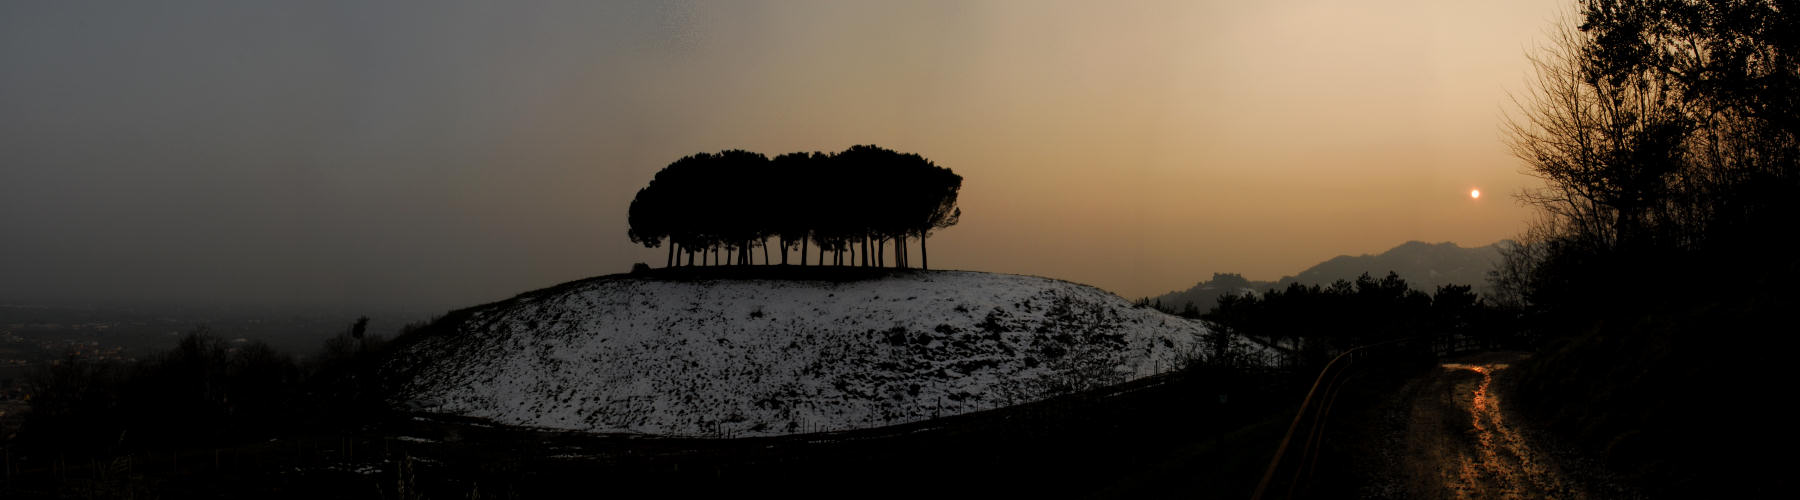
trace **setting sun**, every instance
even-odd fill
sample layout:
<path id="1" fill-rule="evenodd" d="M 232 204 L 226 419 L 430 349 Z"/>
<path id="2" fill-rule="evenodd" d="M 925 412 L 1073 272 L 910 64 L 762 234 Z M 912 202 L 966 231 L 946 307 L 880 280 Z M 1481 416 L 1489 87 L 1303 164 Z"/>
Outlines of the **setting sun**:
<path id="1" fill-rule="evenodd" d="M 1479 199 L 1481 195 L 1480 189 L 1473 189 L 1469 192 L 1469 196 L 1473 199 Z"/>

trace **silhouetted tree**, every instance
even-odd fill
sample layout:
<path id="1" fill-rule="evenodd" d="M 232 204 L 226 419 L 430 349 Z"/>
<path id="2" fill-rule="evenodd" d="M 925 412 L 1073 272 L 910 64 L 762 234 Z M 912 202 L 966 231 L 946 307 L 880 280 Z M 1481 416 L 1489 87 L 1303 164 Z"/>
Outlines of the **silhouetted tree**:
<path id="1" fill-rule="evenodd" d="M 1757 458 L 1753 448 L 1766 440 L 1759 425 L 1745 425 L 1745 416 L 1765 413 L 1767 394 L 1781 393 L 1793 341 L 1779 325 L 1798 301 L 1792 284 L 1800 272 L 1800 259 L 1782 239 L 1800 218 L 1800 6 L 1790 0 L 1582 0 L 1579 15 L 1536 61 L 1539 79 L 1511 123 L 1513 151 L 1545 185 L 1523 197 L 1543 214 L 1491 277 L 1536 336 L 1555 338 L 1515 378 L 1520 408 L 1580 443 L 1667 496 L 1750 496 L 1779 487 L 1759 482 L 1748 494 L 1720 493 L 1718 487 L 1757 477 L 1780 477 L 1782 464 Z M 1704 293 L 1679 293 L 1686 283 L 1703 283 Z M 1687 439 L 1694 429 L 1712 429 L 1704 439 Z M 1630 398 L 1596 397 L 1633 391 Z"/>
<path id="2" fill-rule="evenodd" d="M 761 154 L 738 150 L 691 155 L 665 166 L 631 203 L 628 216 L 630 240 L 654 249 L 666 238 L 670 246 L 668 266 L 678 263 L 677 247 L 686 252 L 690 266 L 698 250 L 702 263 L 752 265 L 752 250 L 762 246 L 765 265 L 770 263 L 767 240 L 777 237 L 785 265 L 792 245 L 800 245 L 802 266 L 809 264 L 809 242 L 818 246 L 820 265 L 829 251 L 832 265 L 885 266 L 884 246 L 892 240 L 896 266 L 908 266 L 905 238 L 919 236 L 922 256 L 930 232 L 957 224 L 961 214 L 955 204 L 962 177 L 915 154 L 901 153 L 871 145 L 858 145 L 837 153 L 788 153 L 769 160 Z"/>
<path id="3" fill-rule="evenodd" d="M 629 237 L 631 241 L 653 248 L 661 245 L 663 239 L 670 236 L 666 221 L 670 209 L 661 198 L 664 193 L 653 180 L 651 185 L 641 189 L 631 203 L 628 210 Z M 671 240 L 666 266 L 672 267 L 675 263 L 676 246 Z"/>
<path id="4" fill-rule="evenodd" d="M 1652 265 L 1789 261 L 1793 257 L 1761 243 L 1771 231 L 1780 231 L 1800 214 L 1800 50 L 1800 12 L 1780 0 L 1668 0 L 1652 2 L 1583 0 L 1580 23 L 1560 30 L 1551 48 L 1534 59 L 1539 80 L 1510 123 L 1511 146 L 1532 173 L 1546 181 L 1543 188 L 1526 192 L 1524 198 L 1545 216 L 1494 277 L 1503 290 L 1522 290 L 1519 301 L 1539 304 L 1608 302 L 1616 306 L 1636 303 L 1636 298 L 1593 292 L 1603 287 L 1649 290 L 1639 269 Z"/>

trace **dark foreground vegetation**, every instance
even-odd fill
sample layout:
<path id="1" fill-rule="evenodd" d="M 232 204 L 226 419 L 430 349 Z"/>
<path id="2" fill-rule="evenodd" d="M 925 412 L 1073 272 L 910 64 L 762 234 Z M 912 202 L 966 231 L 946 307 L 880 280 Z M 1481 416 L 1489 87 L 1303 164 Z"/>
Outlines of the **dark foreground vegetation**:
<path id="1" fill-rule="evenodd" d="M 362 410 L 353 405 L 367 402 L 375 396 L 361 377 L 367 355 L 380 349 L 382 338 L 332 338 L 321 355 L 302 363 L 259 342 L 235 345 L 201 330 L 185 334 L 175 348 L 142 362 L 81 361 L 71 357 L 31 373 L 27 380 L 32 406 L 22 444 L 54 446 L 65 451 L 105 451 L 146 446 L 216 444 L 260 438 L 305 427 L 341 423 Z"/>
<path id="2" fill-rule="evenodd" d="M 1645 490 L 1675 497 L 1774 496 L 1794 485 L 1785 456 L 1795 440 L 1779 418 L 1795 346 L 1791 325 L 1800 257 L 1785 240 L 1800 219 L 1800 7 L 1784 0 L 1681 0 L 1646 2 L 1591 0 L 1580 3 L 1579 18 L 1537 62 L 1540 80 L 1513 123 L 1513 148 L 1547 187 L 1524 195 L 1544 216 L 1495 274 L 1502 298 L 1525 313 L 1530 329 L 1549 340 L 1535 360 L 1521 367 L 1515 392 L 1521 408 L 1642 483 Z"/>
<path id="3" fill-rule="evenodd" d="M 259 342 L 229 342 L 201 327 L 183 336 L 172 350 L 138 361 L 80 359 L 72 356 L 29 372 L 24 383 L 29 405 L 15 431 L 4 442 L 5 483 L 0 488 L 8 497 L 133 497 L 153 494 L 180 496 L 209 490 L 188 483 L 194 470 L 241 471 L 284 463 L 295 440 L 343 441 L 377 421 L 385 412 L 375 371 L 386 342 L 380 335 L 365 335 L 366 317 L 349 331 L 328 340 L 319 353 L 302 361 Z"/>

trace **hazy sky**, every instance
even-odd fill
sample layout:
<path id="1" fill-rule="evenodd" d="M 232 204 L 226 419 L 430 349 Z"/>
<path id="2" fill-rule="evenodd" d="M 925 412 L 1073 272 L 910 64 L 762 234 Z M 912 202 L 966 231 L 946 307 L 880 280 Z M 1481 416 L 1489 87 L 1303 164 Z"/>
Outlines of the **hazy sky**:
<path id="1" fill-rule="evenodd" d="M 1219 271 L 1272 280 L 1340 254 L 1376 253 L 1408 240 L 1484 245 L 1517 234 L 1529 215 L 1509 195 L 1530 184 L 1501 142 L 1502 113 L 1528 80 L 1526 55 L 1569 2 L 1468 0 L 1080 2 L 809 2 L 784 0 L 689 3 L 513 2 L 7 2 L 0 5 L 0 301 L 169 301 L 447 308 L 483 302 L 569 280 L 627 270 L 637 260 L 661 265 L 665 253 L 626 240 L 625 207 L 656 170 L 686 154 L 737 148 L 776 154 L 872 143 L 922 155 L 965 176 L 962 223 L 931 238 L 933 266 L 1040 275 L 1088 283 L 1134 298 L 1186 287 Z"/>

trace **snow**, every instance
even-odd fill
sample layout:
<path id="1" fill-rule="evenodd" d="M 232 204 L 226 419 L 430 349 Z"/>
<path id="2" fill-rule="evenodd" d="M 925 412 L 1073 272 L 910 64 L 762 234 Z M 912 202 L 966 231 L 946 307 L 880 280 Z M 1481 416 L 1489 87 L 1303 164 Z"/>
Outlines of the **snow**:
<path id="1" fill-rule="evenodd" d="M 415 364 L 396 402 L 430 401 L 430 411 L 480 418 L 511 425 L 592 432 L 725 437 L 761 436 L 875 427 L 1006 406 L 1109 385 L 1174 369 L 1200 356 L 1202 337 L 1210 334 L 1197 323 L 1132 305 L 1118 296 L 1088 286 L 1038 277 L 954 271 L 905 272 L 859 281 L 737 280 L 670 280 L 621 276 L 589 280 L 477 308 L 451 334 L 428 337 L 406 347 L 395 362 Z M 1237 339 L 1239 350 L 1258 350 L 1262 347 Z"/>

